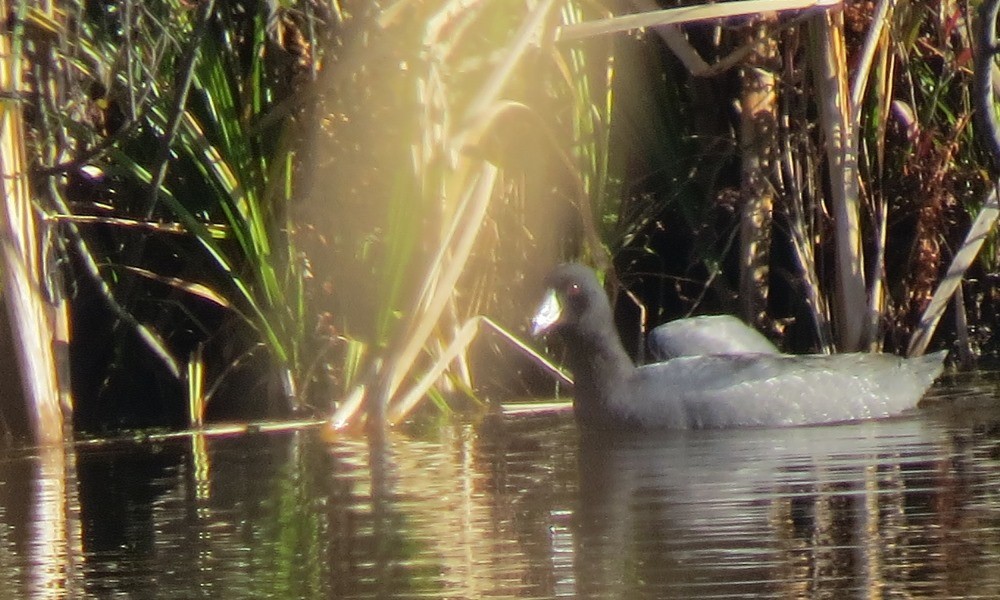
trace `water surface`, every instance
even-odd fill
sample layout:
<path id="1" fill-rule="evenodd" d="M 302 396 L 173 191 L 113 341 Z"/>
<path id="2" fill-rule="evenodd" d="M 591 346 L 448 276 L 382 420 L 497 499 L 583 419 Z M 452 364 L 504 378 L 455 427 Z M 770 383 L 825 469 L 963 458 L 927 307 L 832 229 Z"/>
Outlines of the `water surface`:
<path id="1" fill-rule="evenodd" d="M 394 433 L 383 447 L 371 448 L 363 438 L 324 443 L 316 430 L 90 444 L 47 450 L 0 450 L 0 588 L 17 597 L 185 598 L 554 597 L 608 598 L 863 597 L 1000 598 L 1000 405 L 995 374 L 966 375 L 936 389 L 923 409 L 899 419 L 805 428 L 646 434 L 615 437 L 579 435 L 569 414 L 493 419 L 478 425 L 458 423 L 418 435 Z"/>

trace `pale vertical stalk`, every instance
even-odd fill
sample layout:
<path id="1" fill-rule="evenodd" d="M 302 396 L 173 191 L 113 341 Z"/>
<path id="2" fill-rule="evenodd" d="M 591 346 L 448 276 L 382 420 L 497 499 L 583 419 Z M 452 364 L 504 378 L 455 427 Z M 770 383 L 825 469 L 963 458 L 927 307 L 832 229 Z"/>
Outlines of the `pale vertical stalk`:
<path id="1" fill-rule="evenodd" d="M 834 225 L 836 287 L 834 299 L 835 334 L 840 352 L 856 351 L 860 349 L 864 340 L 869 311 L 862 265 L 860 214 L 860 188 L 855 127 L 851 121 L 850 98 L 847 86 L 847 60 L 843 34 L 843 14 L 838 12 L 820 15 L 810 21 L 817 95 L 819 102 L 821 127 L 824 134 L 828 162 Z"/>
<path id="2" fill-rule="evenodd" d="M 892 17 L 894 0 L 880 0 L 871 21 L 871 28 L 866 37 L 855 72 L 855 77 L 851 86 L 851 120 L 856 127 L 860 127 L 862 101 L 868 85 L 869 76 L 876 55 L 884 46 L 886 39 L 887 27 Z M 889 102 L 888 97 L 884 101 Z"/>
<path id="3" fill-rule="evenodd" d="M 884 193 L 873 193 L 871 202 L 874 219 L 875 242 L 869 275 L 870 288 L 869 295 L 869 305 L 871 309 L 867 326 L 867 348 L 872 351 L 880 351 L 882 342 L 879 324 L 886 305 L 885 284 L 885 256 L 887 240 L 888 210 L 888 201 Z M 893 78 L 895 62 L 891 57 L 888 37 L 884 28 L 878 28 L 880 44 L 877 46 L 878 64 L 876 71 L 879 75 L 876 84 L 878 88 L 875 95 L 880 99 L 879 114 L 885 116 L 890 115 L 893 92 Z M 888 119 L 883 117 L 878 122 L 876 155 L 877 169 L 880 173 L 884 168 L 885 138 Z M 860 130 L 860 115 L 853 120 Z"/>
<path id="4" fill-rule="evenodd" d="M 853 129 L 850 148 L 857 154 L 860 148 L 861 114 L 863 100 L 870 83 L 872 69 L 878 59 L 880 77 L 871 84 L 878 86 L 874 96 L 880 100 L 880 115 L 888 115 L 891 101 L 892 71 L 888 48 L 888 26 L 891 21 L 895 4 L 895 0 L 879 0 L 854 71 L 854 78 L 851 84 L 850 122 Z M 861 345 L 872 351 L 879 350 L 880 341 L 878 337 L 879 321 L 885 301 L 883 283 L 888 208 L 885 196 L 878 194 L 872 194 L 872 213 L 876 216 L 873 225 L 875 246 L 870 257 L 868 308 Z M 886 119 L 879 119 L 878 163 L 883 164 L 885 124 Z"/>
<path id="5" fill-rule="evenodd" d="M 752 33 L 757 48 L 748 64 L 741 69 L 742 96 L 741 101 L 742 190 L 743 204 L 740 226 L 740 300 L 744 320 L 759 325 L 766 311 L 770 249 L 771 243 L 770 234 L 773 217 L 774 195 L 770 174 L 774 164 L 774 153 L 776 146 L 777 99 L 775 91 L 775 77 L 770 65 L 777 59 L 777 45 L 766 26 L 760 25 Z"/>
<path id="6" fill-rule="evenodd" d="M 952 300 L 954 309 L 956 336 L 956 348 L 959 359 L 959 364 L 962 369 L 969 369 L 973 368 L 975 361 L 975 356 L 972 351 L 969 330 L 968 315 L 965 307 L 964 294 L 961 283 L 955 290 Z"/>
<path id="7" fill-rule="evenodd" d="M 40 231 L 38 218 L 35 213 L 28 179 L 22 106 L 17 99 L 23 88 L 20 74 L 21 68 L 15 36 L 16 31 L 0 36 L 0 91 L 5 98 L 0 105 L 0 215 L 0 266 L 3 272 L 3 295 L 17 354 L 23 395 L 27 404 L 35 440 L 41 444 L 56 444 L 62 440 L 63 422 L 53 342 L 55 338 L 55 310 L 45 296 L 40 254 Z M 0 22 L 10 23 L 9 3 L 0 4 Z"/>

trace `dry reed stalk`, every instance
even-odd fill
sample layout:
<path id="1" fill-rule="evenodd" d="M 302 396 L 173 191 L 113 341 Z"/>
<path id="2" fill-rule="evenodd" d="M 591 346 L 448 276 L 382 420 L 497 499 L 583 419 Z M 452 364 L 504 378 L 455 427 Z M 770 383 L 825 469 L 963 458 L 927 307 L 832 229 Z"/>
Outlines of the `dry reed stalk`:
<path id="1" fill-rule="evenodd" d="M 760 327 L 766 314 L 772 225 L 775 194 L 771 178 L 775 163 L 777 108 L 776 78 L 774 65 L 778 58 L 777 42 L 773 39 L 769 23 L 761 23 L 750 32 L 756 50 L 741 70 L 741 98 L 740 143 L 742 150 L 741 180 L 742 210 L 740 225 L 740 293 L 741 311 L 745 320 Z"/>
<path id="2" fill-rule="evenodd" d="M 57 307 L 46 296 L 42 271 L 40 222 L 35 209 L 28 180 L 23 113 L 19 98 L 23 91 L 20 54 L 15 30 L 0 36 L 0 91 L 4 98 L 0 104 L 0 229 L 0 263 L 3 273 L 3 298 L 8 312 L 20 370 L 22 391 L 26 403 L 35 441 L 40 444 L 57 444 L 62 442 L 64 417 L 60 402 L 60 391 L 54 345 L 59 310 L 65 311 L 65 306 Z M 0 22 L 9 23 L 10 3 L 0 3 Z"/>
<path id="3" fill-rule="evenodd" d="M 843 29 L 843 14 L 826 13 L 813 19 L 810 25 L 821 129 L 824 134 L 829 171 L 836 256 L 836 290 L 833 302 L 838 350 L 843 352 L 858 351 L 864 343 L 870 311 L 862 266 L 860 211 L 860 176 L 858 170 L 857 131 L 851 118 L 850 96 L 848 92 L 848 65 Z"/>
<path id="4" fill-rule="evenodd" d="M 939 283 L 921 316 L 919 323 L 907 349 L 907 356 L 918 356 L 924 353 L 951 298 L 959 287 L 966 272 L 971 266 L 1000 216 L 1000 207 L 997 200 L 997 192 L 994 187 L 990 192 L 958 251 L 953 258 L 945 276 Z"/>
<path id="5" fill-rule="evenodd" d="M 761 13 L 769 13 L 793 10 L 814 9 L 824 10 L 840 5 L 843 0 L 745 0 L 733 2 L 712 3 L 669 9 L 656 10 L 563 26 L 558 31 L 557 40 L 564 41 L 621 32 L 637 29 L 729 18 Z"/>

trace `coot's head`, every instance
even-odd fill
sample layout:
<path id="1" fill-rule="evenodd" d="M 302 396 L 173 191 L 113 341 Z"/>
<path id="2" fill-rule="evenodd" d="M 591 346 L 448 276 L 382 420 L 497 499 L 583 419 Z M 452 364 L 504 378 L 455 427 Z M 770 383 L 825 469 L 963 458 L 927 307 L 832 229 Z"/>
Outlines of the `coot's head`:
<path id="1" fill-rule="evenodd" d="M 612 322 L 610 305 L 604 291 L 592 270 L 580 264 L 571 263 L 558 266 L 546 279 L 547 292 L 532 321 L 532 332 L 535 336 L 555 331 L 564 331 L 568 329 L 584 330 L 602 327 Z"/>

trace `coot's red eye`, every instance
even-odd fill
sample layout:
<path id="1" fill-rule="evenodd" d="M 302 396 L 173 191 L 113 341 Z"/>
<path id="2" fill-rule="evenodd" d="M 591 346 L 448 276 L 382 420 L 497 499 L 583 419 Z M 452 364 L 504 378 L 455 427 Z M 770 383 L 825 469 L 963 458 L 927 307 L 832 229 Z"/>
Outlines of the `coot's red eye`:
<path id="1" fill-rule="evenodd" d="M 572 296 L 576 296 L 581 290 L 581 286 L 577 283 L 570 283 L 567 288 L 567 295 Z"/>

